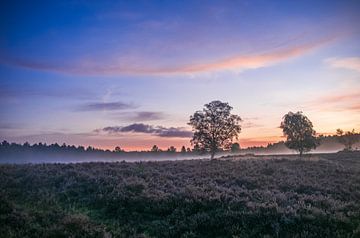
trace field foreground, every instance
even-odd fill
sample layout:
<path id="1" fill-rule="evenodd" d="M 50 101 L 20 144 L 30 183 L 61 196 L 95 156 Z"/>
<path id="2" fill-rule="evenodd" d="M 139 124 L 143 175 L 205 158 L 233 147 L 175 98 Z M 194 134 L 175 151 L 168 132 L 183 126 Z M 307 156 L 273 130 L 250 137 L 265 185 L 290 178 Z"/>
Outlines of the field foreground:
<path id="1" fill-rule="evenodd" d="M 195 160 L 166 162 L 50 164 L 24 165 L 0 165 L 0 234 L 4 237 L 360 237 L 360 153 L 339 153 L 319 156 L 314 159 L 297 160 L 285 158 L 258 158 L 243 160 Z"/>

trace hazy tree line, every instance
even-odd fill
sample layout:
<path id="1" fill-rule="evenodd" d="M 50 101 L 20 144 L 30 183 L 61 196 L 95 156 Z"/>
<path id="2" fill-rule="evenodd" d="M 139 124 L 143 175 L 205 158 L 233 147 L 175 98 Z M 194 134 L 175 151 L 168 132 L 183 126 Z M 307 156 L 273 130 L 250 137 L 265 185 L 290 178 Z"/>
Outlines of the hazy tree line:
<path id="1" fill-rule="evenodd" d="M 89 146 L 86 147 L 82 146 L 68 145 L 64 143 L 61 146 L 57 143 L 50 144 L 42 143 L 37 143 L 31 144 L 27 142 L 22 144 L 18 143 L 10 143 L 5 140 L 0 143 L 0 154 L 5 155 L 11 153 L 18 153 L 37 154 L 42 153 L 47 154 L 60 153 L 58 154 L 87 155 L 109 155 L 114 156 L 134 154 L 155 155 L 201 155 L 206 154 L 206 151 L 201 149 L 197 146 L 191 147 L 193 148 L 182 146 L 179 150 L 175 146 L 171 146 L 166 149 L 160 149 L 157 145 L 153 145 L 149 150 L 139 151 L 127 151 L 123 150 L 120 146 L 116 146 L 113 150 L 96 148 Z M 241 151 L 239 143 L 233 143 L 230 150 L 223 150 L 219 149 L 218 152 L 231 152 L 235 153 Z"/>
<path id="2" fill-rule="evenodd" d="M 84 154 L 109 154 L 116 155 L 121 154 L 138 153 L 157 154 L 162 153 L 167 154 L 171 153 L 182 154 L 188 154 L 201 153 L 201 151 L 196 148 L 187 148 L 184 146 L 179 150 L 173 146 L 171 146 L 165 150 L 160 149 L 156 144 L 148 150 L 140 151 L 127 151 L 123 150 L 120 146 L 116 146 L 113 150 L 96 148 L 91 146 L 86 147 L 82 146 L 68 145 L 64 143 L 61 146 L 57 143 L 50 144 L 42 143 L 37 143 L 31 144 L 27 142 L 23 144 L 15 143 L 10 143 L 5 140 L 0 144 L 0 153 L 9 152 L 30 152 L 37 153 L 35 152 L 50 153 L 70 153 L 77 154 L 75 153 Z"/>

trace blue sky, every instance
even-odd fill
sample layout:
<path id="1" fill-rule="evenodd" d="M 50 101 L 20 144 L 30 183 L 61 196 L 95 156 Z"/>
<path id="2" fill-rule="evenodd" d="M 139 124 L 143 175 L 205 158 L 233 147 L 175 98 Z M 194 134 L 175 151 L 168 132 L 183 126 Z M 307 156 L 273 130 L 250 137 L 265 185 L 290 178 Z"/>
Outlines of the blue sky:
<path id="1" fill-rule="evenodd" d="M 146 149 L 157 143 L 161 147 L 189 145 L 187 121 L 194 111 L 201 109 L 204 104 L 217 99 L 229 102 L 244 120 L 240 141 L 241 146 L 260 145 L 281 140 L 281 131 L 278 127 L 283 115 L 289 111 L 302 110 L 313 122 L 318 133 L 333 133 L 338 127 L 347 130 L 360 128 L 360 26 L 360 1 L 84 1 L 9 1 L 1 3 L 0 72 L 0 139 L 19 142 L 52 142 L 88 145 L 113 149 L 117 144 L 126 149 Z M 102 129 L 109 127 L 115 129 L 110 132 Z"/>

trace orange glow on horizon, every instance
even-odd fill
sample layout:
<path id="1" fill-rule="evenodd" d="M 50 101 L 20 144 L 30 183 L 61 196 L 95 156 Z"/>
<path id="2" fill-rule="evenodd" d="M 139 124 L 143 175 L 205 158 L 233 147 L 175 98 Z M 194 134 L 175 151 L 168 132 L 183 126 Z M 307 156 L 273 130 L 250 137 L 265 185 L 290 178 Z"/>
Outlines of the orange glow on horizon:
<path id="1" fill-rule="evenodd" d="M 183 146 L 192 149 L 193 147 L 190 142 L 190 139 L 172 139 L 170 140 L 156 140 L 143 142 L 143 145 L 132 145 L 128 143 L 122 145 L 121 143 L 115 144 L 111 143 L 106 145 L 100 142 L 96 146 L 96 144 L 91 145 L 93 147 L 106 150 L 106 149 L 113 150 L 116 146 L 120 146 L 120 148 L 126 151 L 147 151 L 151 150 L 152 146 L 156 145 L 162 150 L 167 150 L 170 146 L 174 146 L 179 152 Z M 276 143 L 282 141 L 284 138 L 280 136 L 274 136 L 272 137 L 266 137 L 246 138 L 242 138 L 235 142 L 239 143 L 241 148 L 244 148 L 258 146 L 266 146 L 270 143 Z"/>

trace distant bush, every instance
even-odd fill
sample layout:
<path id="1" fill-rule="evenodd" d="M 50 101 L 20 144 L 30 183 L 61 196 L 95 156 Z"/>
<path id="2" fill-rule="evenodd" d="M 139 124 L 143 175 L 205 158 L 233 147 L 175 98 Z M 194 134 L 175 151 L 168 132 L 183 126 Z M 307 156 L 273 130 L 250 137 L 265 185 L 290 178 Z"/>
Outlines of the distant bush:
<path id="1" fill-rule="evenodd" d="M 344 150 L 349 151 L 353 150 L 353 145 L 358 142 L 360 141 L 360 134 L 355 132 L 355 130 L 344 132 L 343 130 L 339 129 L 337 129 L 336 133 L 338 137 L 338 141 L 339 143 L 344 145 Z"/>

